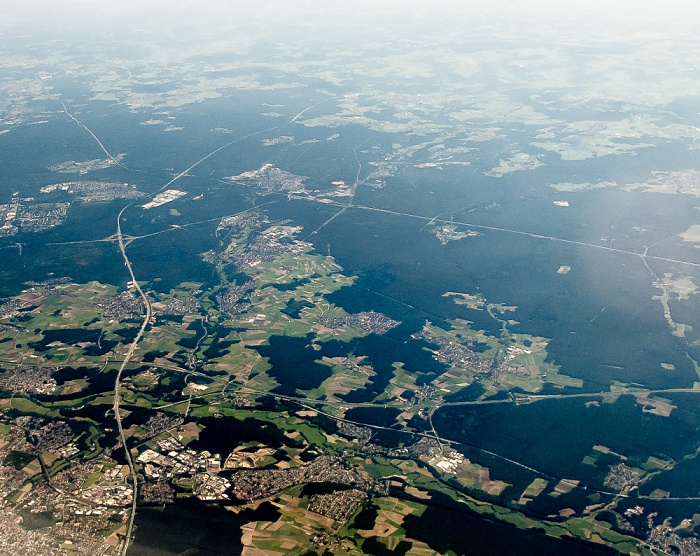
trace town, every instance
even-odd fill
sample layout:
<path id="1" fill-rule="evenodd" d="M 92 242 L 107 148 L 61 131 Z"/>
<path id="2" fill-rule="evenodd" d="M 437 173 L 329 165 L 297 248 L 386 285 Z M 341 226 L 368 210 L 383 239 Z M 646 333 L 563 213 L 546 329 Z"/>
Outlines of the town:
<path id="1" fill-rule="evenodd" d="M 319 323 L 332 329 L 348 326 L 370 333 L 379 334 L 384 334 L 401 323 L 374 311 L 356 313 L 343 316 L 330 318 L 322 317 L 318 318 Z"/>
<path id="2" fill-rule="evenodd" d="M 305 176 L 298 176 L 280 169 L 269 163 L 256 170 L 242 173 L 238 175 L 224 178 L 232 182 L 247 186 L 253 186 L 260 191 L 262 195 L 266 195 L 276 192 L 285 192 L 289 194 L 298 194 L 307 193 L 302 183 L 308 178 Z"/>
<path id="3" fill-rule="evenodd" d="M 124 156 L 124 154 L 117 154 L 114 158 L 98 159 L 94 159 L 80 162 L 80 161 L 71 160 L 50 166 L 48 170 L 61 173 L 72 173 L 85 174 L 93 171 L 105 169 L 120 163 Z"/>
<path id="4" fill-rule="evenodd" d="M 15 236 L 19 231 L 26 232 L 40 232 L 63 224 L 67 216 L 70 206 L 69 202 L 45 203 L 34 203 L 32 198 L 20 199 L 16 194 L 8 204 L 0 204 L 0 221 L 4 221 L 0 229 L 0 236 Z"/>
<path id="5" fill-rule="evenodd" d="M 136 199 L 146 195 L 137 189 L 135 185 L 126 183 L 114 182 L 90 181 L 71 181 L 48 185 L 41 188 L 40 193 L 47 194 L 56 191 L 61 191 L 76 195 L 76 201 L 89 203 L 90 202 L 105 202 L 112 201 L 116 199 Z"/>

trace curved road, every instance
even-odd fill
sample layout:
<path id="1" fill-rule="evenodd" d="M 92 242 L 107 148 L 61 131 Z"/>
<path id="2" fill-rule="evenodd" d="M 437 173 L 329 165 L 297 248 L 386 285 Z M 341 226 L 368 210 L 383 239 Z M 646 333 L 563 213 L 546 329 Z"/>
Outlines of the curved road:
<path id="1" fill-rule="evenodd" d="M 152 309 L 149 299 L 138 284 L 130 261 L 126 252 L 126 245 L 138 237 L 123 236 L 121 228 L 121 219 L 124 211 L 132 205 L 127 205 L 118 214 L 116 236 L 84 242 L 110 242 L 116 239 L 125 264 L 129 272 L 132 286 L 136 289 L 144 304 L 146 313 L 138 333 L 130 345 L 119 367 L 114 387 L 114 400 L 113 407 L 121 444 L 124 448 L 132 480 L 132 505 L 125 537 L 120 549 L 121 556 L 126 555 L 132 535 L 137 503 L 138 483 L 132 457 L 127 448 L 120 412 L 120 401 L 121 377 L 124 370 L 129 363 L 152 317 Z M 700 267 L 697 263 L 658 256 L 648 255 L 647 251 L 641 253 L 611 247 L 533 233 L 525 231 L 429 217 L 363 205 L 356 205 L 351 199 L 350 203 L 331 203 L 340 206 L 340 211 L 311 234 L 312 236 L 332 220 L 347 210 L 353 208 L 359 210 L 379 212 L 425 220 L 430 223 L 435 222 L 463 225 L 485 230 L 526 236 L 536 239 L 554 241 L 628 255 L 639 257 L 646 263 L 646 258 Z M 176 175 L 158 191 L 164 190 L 203 162 L 230 146 L 255 135 L 294 123 L 298 118 L 322 102 L 307 108 L 283 124 L 245 136 L 229 142 L 205 155 L 185 170 Z M 462 443 L 440 438 L 432 424 L 432 416 L 441 406 L 466 405 L 485 403 L 486 402 L 462 402 L 438 404 L 431 408 L 430 415 L 431 433 L 418 433 L 418 435 L 436 439 L 441 447 L 443 443 L 458 444 Z M 116 165 L 126 168 L 121 162 L 113 157 L 93 132 L 69 112 L 65 104 L 59 100 L 63 107 L 63 111 L 78 125 L 90 134 L 104 152 Z M 501 459 L 539 475 L 552 479 L 556 478 L 501 455 L 481 449 L 482 452 Z M 544 396 L 528 396 L 522 401 L 529 402 L 541 401 L 545 399 L 595 396 L 603 393 L 579 394 Z M 336 420 L 366 426 L 366 424 L 349 421 L 321 411 L 316 407 L 308 406 L 300 400 L 290 400 Z M 602 491 L 596 491 L 609 496 L 627 497 L 627 494 Z M 495 400 L 490 403 L 517 403 L 517 399 L 511 400 Z M 688 498 L 667 498 L 664 500 L 698 500 L 697 496 Z M 148 235 L 153 235 L 183 228 L 179 226 Z M 370 426 L 370 428 L 381 429 L 386 427 Z M 639 498 L 652 498 L 649 496 L 639 496 Z M 681 389 L 668 391 L 685 391 Z"/>
<path id="2" fill-rule="evenodd" d="M 129 362 L 151 319 L 152 309 L 150 302 L 136 280 L 131 263 L 126 253 L 126 246 L 121 229 L 121 219 L 123 212 L 131 205 L 127 205 L 120 212 L 117 218 L 117 237 L 120 250 L 131 278 L 131 284 L 138 292 L 146 309 L 145 317 L 138 333 L 131 344 L 119 368 L 115 382 L 114 391 L 114 403 L 113 407 L 121 443 L 124 449 L 132 480 L 132 506 L 125 537 L 121 550 L 122 556 L 126 555 L 132 534 L 136 510 L 138 489 L 137 476 L 131 455 L 127 447 L 120 412 L 120 400 L 121 376 L 126 366 Z"/>

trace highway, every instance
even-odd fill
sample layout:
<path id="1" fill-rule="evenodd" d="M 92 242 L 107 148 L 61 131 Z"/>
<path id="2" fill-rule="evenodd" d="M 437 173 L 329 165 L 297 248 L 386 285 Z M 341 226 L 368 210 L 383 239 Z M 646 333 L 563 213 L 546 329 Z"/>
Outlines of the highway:
<path id="1" fill-rule="evenodd" d="M 132 482 L 132 504 L 124 540 L 120 547 L 121 556 L 126 556 L 133 531 L 133 527 L 136 514 L 138 491 L 138 479 L 133 460 L 127 446 L 120 411 L 121 398 L 120 394 L 122 373 L 132 357 L 152 317 L 152 309 L 150 301 L 138 283 L 130 260 L 126 251 L 127 244 L 137 238 L 125 238 L 122 231 L 121 224 L 122 215 L 132 204 L 123 207 L 117 217 L 117 226 L 116 239 L 125 264 L 128 270 L 131 280 L 131 286 L 136 289 L 143 302 L 146 312 L 141 327 L 128 349 L 119 367 L 114 387 L 113 400 L 113 408 L 117 425 L 120 441 L 124 449 Z M 238 142 L 253 136 L 282 127 L 294 122 L 307 111 L 327 101 L 323 101 L 301 111 L 286 123 L 253 133 L 229 142 L 214 150 L 201 158 L 185 170 L 181 172 L 158 190 L 163 191 L 198 165 L 224 149 Z M 66 114 L 93 137 L 110 159 L 120 166 L 125 167 L 111 155 L 93 132 L 68 112 L 64 103 L 60 101 Z M 111 237 L 93 241 L 108 241 L 113 242 L 115 235 Z M 167 231 L 183 228 L 179 226 L 162 231 Z M 215 221 L 222 217 L 207 220 L 208 222 Z M 145 237 L 157 234 L 149 234 Z"/>
<path id="2" fill-rule="evenodd" d="M 152 316 L 152 308 L 149 300 L 137 282 L 131 263 L 126 252 L 126 247 L 121 228 L 122 213 L 131 205 L 126 205 L 120 212 L 117 218 L 117 237 L 120 251 L 131 278 L 131 284 L 138 292 L 144 304 L 146 311 L 143 321 L 138 333 L 130 345 L 120 366 L 115 380 L 113 409 L 121 443 L 124 449 L 129 468 L 132 481 L 132 506 L 127 525 L 127 529 L 124 541 L 120 548 L 122 556 L 126 555 L 133 530 L 133 526 L 136 513 L 138 490 L 137 476 L 132 457 L 127 446 L 120 413 L 120 401 L 121 375 L 132 357 L 137 346 L 144 334 Z"/>
<path id="3" fill-rule="evenodd" d="M 126 247 L 133 241 L 173 231 L 181 231 L 189 227 L 217 221 L 224 217 L 218 217 L 171 227 L 140 236 L 124 236 L 121 225 L 123 213 L 133 205 L 127 205 L 117 215 L 117 233 L 104 238 L 73 242 L 53 243 L 48 245 L 69 245 L 100 242 L 117 243 L 131 279 L 130 285 L 138 292 L 146 310 L 141 326 L 120 364 L 115 381 L 113 395 L 113 409 L 121 443 L 124 448 L 132 485 L 132 505 L 127 524 L 126 534 L 120 548 L 121 556 L 126 555 L 132 535 L 136 513 L 138 489 L 138 479 L 131 454 L 128 450 L 120 410 L 122 373 L 130 362 L 152 318 L 152 309 L 150 301 L 138 283 Z M 441 438 L 433 425 L 433 415 L 443 408 L 449 407 L 506 403 L 534 403 L 539 401 L 572 398 L 594 398 L 618 393 L 609 392 L 551 395 L 521 395 L 501 400 L 489 400 L 457 402 L 438 402 L 427 405 L 430 431 L 424 433 L 366 424 L 340 418 L 319 409 L 320 404 L 349 407 L 369 406 L 378 407 L 374 404 L 339 404 L 294 398 L 252 390 L 241 384 L 239 388 L 240 393 L 267 394 L 296 403 L 300 406 L 317 412 L 332 419 L 378 430 L 387 430 L 435 439 L 441 449 L 450 445 L 461 445 L 506 462 L 549 480 L 560 481 L 576 486 L 573 482 L 547 474 L 517 461 L 475 446 Z M 700 263 L 687 261 L 640 252 L 616 248 L 609 246 L 545 235 L 514 229 L 420 215 L 354 203 L 354 193 L 359 183 L 362 165 L 355 151 L 358 164 L 356 180 L 352 187 L 353 195 L 349 202 L 332 201 L 327 204 L 338 206 L 338 211 L 308 235 L 314 235 L 339 216 L 351 210 L 369 211 L 422 220 L 429 224 L 436 223 L 463 226 L 479 230 L 523 236 L 538 240 L 552 241 L 639 258 L 645 262 L 649 259 L 680 264 L 700 268 Z M 287 122 L 240 137 L 224 144 L 204 155 L 184 170 L 178 173 L 157 191 L 165 190 L 200 165 L 228 147 L 257 135 L 278 129 L 295 122 L 306 112 L 321 104 L 327 100 L 304 109 Z M 91 130 L 70 113 L 63 102 L 59 100 L 65 113 L 78 125 L 90 134 L 107 156 L 120 167 L 127 168 L 113 156 Z M 645 390 L 640 389 L 618 394 L 640 394 L 688 392 L 700 393 L 698 389 Z M 630 494 L 587 488 L 602 495 L 627 498 Z M 700 500 L 699 496 L 660 499 L 689 501 Z M 192 395 L 189 399 L 175 404 L 165 404 L 156 410 L 186 402 L 189 411 Z M 189 375 L 200 374 L 191 370 L 176 369 Z M 649 496 L 635 496 L 641 499 L 659 499 Z M 403 402 L 386 405 L 397 407 L 402 406 Z M 236 214 L 240 214 L 259 208 L 258 206 Z M 320 202 L 315 199 L 303 199 L 310 202 Z"/>
<path id="4" fill-rule="evenodd" d="M 371 425 L 338 417 L 321 410 L 316 406 L 308 404 L 317 402 L 266 392 L 266 394 L 277 398 L 296 403 L 305 409 L 316 412 L 334 420 L 372 429 L 403 433 L 437 440 L 441 449 L 444 449 L 444 445 L 464 446 L 508 463 L 551 481 L 560 482 L 575 488 L 579 486 L 578 481 L 552 475 L 497 453 L 469 444 L 439 437 L 432 424 L 432 416 L 435 411 L 444 405 L 439 402 L 430 410 L 429 420 L 432 431 L 428 433 L 419 432 L 376 425 Z M 678 497 L 660 497 L 636 493 L 632 494 L 628 493 L 594 488 L 583 485 L 582 488 L 587 491 L 617 498 L 633 498 L 643 500 L 668 501 L 700 501 L 700 496 Z M 243 387 L 241 390 L 247 390 L 251 393 L 258 394 L 262 392 Z M 369 404 L 338 404 L 345 406 L 371 405 Z M 681 391 L 686 392 L 690 390 L 675 389 L 669 391 Z M 513 403 L 507 399 L 500 403 Z M 700 393 L 697 389 L 689 391 Z M 380 407 L 376 403 L 373 407 Z M 464 404 L 449 404 L 453 405 L 466 405 Z M 390 403 L 385 405 L 390 408 Z M 485 403 L 483 402 L 471 402 L 475 403 Z M 547 395 L 540 398 L 547 398 Z M 592 394 L 596 396 L 601 394 Z"/>
<path id="5" fill-rule="evenodd" d="M 359 210 L 377 212 L 423 220 L 430 223 L 435 222 L 446 224 L 464 226 L 477 229 L 493 231 L 524 236 L 536 239 L 546 240 L 602 250 L 610 252 L 634 256 L 643 259 L 651 259 L 681 264 L 700 268 L 700 263 L 693 262 L 654 255 L 649 255 L 646 251 L 642 252 L 631 251 L 598 244 L 590 243 L 553 236 L 548 236 L 520 230 L 473 223 L 450 219 L 443 219 L 436 217 L 431 217 L 363 205 L 351 204 L 349 205 L 337 202 L 331 201 L 326 204 L 339 206 L 347 209 L 351 208 Z"/>
<path id="6" fill-rule="evenodd" d="M 64 102 L 60 100 L 57 101 L 62 105 L 64 113 L 78 125 L 89 133 L 98 144 L 105 154 L 117 165 L 121 167 L 126 169 L 125 165 L 115 158 L 112 155 L 94 133 L 84 123 L 80 121 L 72 114 L 68 110 Z"/>
<path id="7" fill-rule="evenodd" d="M 160 192 L 166 189 L 179 179 L 187 175 L 189 172 L 202 163 L 228 147 L 247 139 L 267 132 L 282 128 L 295 122 L 306 112 L 316 107 L 329 101 L 329 99 L 320 102 L 308 107 L 301 111 L 288 121 L 281 124 L 257 131 L 233 140 L 215 149 L 202 157 L 183 171 L 174 176 L 174 177 L 157 191 Z"/>

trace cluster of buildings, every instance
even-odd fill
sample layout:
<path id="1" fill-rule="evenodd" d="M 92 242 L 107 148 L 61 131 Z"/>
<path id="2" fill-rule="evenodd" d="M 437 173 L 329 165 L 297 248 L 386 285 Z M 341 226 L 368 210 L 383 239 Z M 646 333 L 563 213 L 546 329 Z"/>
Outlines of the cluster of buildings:
<path id="1" fill-rule="evenodd" d="M 440 471 L 451 474 L 455 474 L 460 465 L 464 462 L 464 455 L 456 451 L 448 451 L 432 458 L 428 461 L 429 465 L 439 469 Z"/>
<path id="2" fill-rule="evenodd" d="M 60 451 L 67 453 L 74 454 L 78 452 L 75 440 L 75 433 L 68 423 L 64 421 L 54 420 L 35 428 L 32 425 L 28 430 L 28 438 L 35 443 L 37 450 L 44 452 L 50 452 L 56 454 Z"/>
<path id="3" fill-rule="evenodd" d="M 131 504 L 133 499 L 133 488 L 125 484 L 119 484 L 117 485 L 102 485 L 83 490 L 81 493 L 82 498 L 101 506 L 127 506 Z M 93 511 L 94 509 L 90 509 L 85 512 Z M 94 511 L 101 511 L 99 509 L 95 509 Z"/>
<path id="4" fill-rule="evenodd" d="M 450 367 L 455 367 L 469 370 L 478 373 L 490 373 L 493 369 L 491 361 L 479 356 L 478 354 L 459 343 L 439 336 L 435 336 L 424 330 L 412 335 L 412 339 L 422 339 L 432 344 L 436 345 L 438 349 L 433 351 L 433 357 L 438 361 L 445 364 Z"/>
<path id="5" fill-rule="evenodd" d="M 187 475 L 195 476 L 200 472 L 209 470 L 214 472 L 221 469 L 221 458 L 219 454 L 212 454 L 207 451 L 198 452 L 190 448 L 185 448 L 179 441 L 169 438 L 158 441 L 155 449 L 145 449 L 135 460 L 144 466 L 144 472 L 147 477 L 157 479 L 161 477 L 170 478 Z"/>
<path id="6" fill-rule="evenodd" d="M 197 314 L 201 308 L 201 304 L 198 298 L 193 295 L 186 296 L 188 297 L 174 299 L 159 312 L 164 315 L 182 316 L 192 314 Z"/>
<path id="7" fill-rule="evenodd" d="M 682 524 L 680 528 L 673 528 L 666 524 L 658 525 L 652 529 L 649 538 L 650 545 L 666 554 L 672 554 L 680 556 L 700 556 L 700 540 L 687 534 L 682 535 L 678 533 L 687 528 L 690 523 Z"/>
<path id="8" fill-rule="evenodd" d="M 387 178 L 392 177 L 396 172 L 398 168 L 398 165 L 391 155 L 386 155 L 382 161 L 372 161 L 368 164 L 375 167 L 361 183 L 366 186 L 376 189 L 380 189 L 385 187 L 387 182 Z"/>
<path id="9" fill-rule="evenodd" d="M 256 170 L 242 173 L 238 175 L 225 178 L 233 182 L 248 186 L 253 186 L 261 191 L 262 195 L 277 192 L 286 192 L 289 194 L 296 194 L 307 193 L 302 183 L 308 178 L 305 176 L 300 176 L 287 172 L 276 167 L 269 163 Z"/>
<path id="10" fill-rule="evenodd" d="M 278 225 L 269 228 L 256 237 L 243 249 L 222 252 L 211 250 L 201 254 L 203 260 L 211 264 L 216 264 L 228 262 L 233 262 L 239 267 L 253 268 L 263 263 L 270 262 L 280 257 L 299 255 L 313 247 L 310 243 L 294 239 L 303 228 L 294 226 Z"/>
<path id="11" fill-rule="evenodd" d="M 31 480 L 43 472 L 36 454 L 41 453 L 67 458 L 78 452 L 74 433 L 65 422 L 57 421 L 46 422 L 35 417 L 24 416 L 11 421 L 9 433 L 0 438 L 0 548 L 0 554 L 21 554 L 31 556 L 43 556 L 47 554 L 78 556 L 104 556 L 116 554 L 117 539 L 110 545 L 102 533 L 121 527 L 126 515 L 123 507 L 131 498 L 121 496 L 120 491 L 129 490 L 120 466 L 104 457 L 90 464 L 73 464 L 56 474 L 48 481 Z"/>
<path id="12" fill-rule="evenodd" d="M 141 427 L 142 430 L 136 434 L 136 436 L 146 438 L 151 438 L 159 435 L 180 425 L 184 422 L 184 418 L 179 415 L 170 415 L 163 412 L 159 412 L 154 415 L 145 423 Z"/>
<path id="13" fill-rule="evenodd" d="M 309 464 L 287 469 L 269 469 L 241 470 L 232 475 L 231 480 L 233 493 L 238 500 L 249 501 L 265 498 L 295 485 L 326 482 L 367 491 L 373 488 L 372 480 L 367 479 L 356 470 L 345 466 L 340 458 L 321 456 Z"/>
<path id="14" fill-rule="evenodd" d="M 350 326 L 357 329 L 380 335 L 399 325 L 400 323 L 380 313 L 372 311 L 354 314 L 350 314 L 339 317 L 329 318 L 322 317 L 318 319 L 319 323 L 330 328 L 337 328 L 345 326 Z"/>
<path id="15" fill-rule="evenodd" d="M 508 374 L 517 373 L 519 368 L 511 363 L 516 356 L 522 353 L 529 353 L 529 351 L 510 345 L 505 356 L 501 362 L 480 355 L 462 343 L 432 334 L 425 328 L 423 331 L 413 334 L 412 339 L 422 339 L 437 346 L 438 350 L 433 350 L 433 358 L 449 367 L 467 370 L 471 372 L 483 375 L 489 375 L 497 383 L 502 382 Z"/>
<path id="16" fill-rule="evenodd" d="M 56 541 L 51 533 L 47 533 L 44 529 L 26 531 L 22 526 L 22 518 L 13 512 L 4 510 L 0 510 L 0 531 L 2 531 L 2 535 L 0 535 L 0 554 L 21 554 L 24 556 L 43 556 L 47 554 L 62 554 L 56 551 Z"/>
<path id="17" fill-rule="evenodd" d="M 258 215 L 254 213 L 243 213 L 235 215 L 223 217 L 220 222 L 217 228 L 217 232 L 227 228 L 240 229 L 257 225 L 260 219 Z"/>
<path id="18" fill-rule="evenodd" d="M 230 285 L 223 291 L 216 296 L 217 305 L 220 312 L 229 316 L 233 316 L 246 310 L 250 307 L 250 303 L 244 300 L 246 295 L 253 290 L 251 282 L 247 282 L 241 285 Z"/>
<path id="19" fill-rule="evenodd" d="M 52 377 L 52 373 L 56 371 L 56 368 L 26 366 L 22 366 L 15 369 L 6 369 L 0 373 L 0 390 L 4 390 L 16 393 L 26 392 L 42 394 L 51 394 L 56 390 L 57 384 L 56 380 Z"/>
<path id="20" fill-rule="evenodd" d="M 318 514 L 323 515 L 341 523 L 347 522 L 357 509 L 368 497 L 367 493 L 361 490 L 355 489 L 344 489 L 328 494 L 315 494 L 310 496 L 307 508 L 308 510 Z"/>
<path id="21" fill-rule="evenodd" d="M 292 239 L 301 231 L 301 227 L 275 226 L 256 238 L 246 249 L 233 252 L 232 257 L 236 264 L 242 267 L 254 267 L 260 264 L 272 261 L 280 257 L 299 255 L 313 247 L 310 243 Z"/>
<path id="22" fill-rule="evenodd" d="M 612 489 L 622 491 L 623 489 L 643 483 L 645 479 L 645 472 L 641 469 L 630 467 L 622 463 L 611 467 L 604 481 L 605 486 Z"/>
<path id="23" fill-rule="evenodd" d="M 0 236 L 13 236 L 20 231 L 27 232 L 40 232 L 63 224 L 71 204 L 67 202 L 47 203 L 35 203 L 32 198 L 20 199 L 15 195 L 8 204 L 0 204 Z"/>
<path id="24" fill-rule="evenodd" d="M 144 473 L 151 481 L 155 481 L 155 485 L 149 483 L 148 488 L 141 488 L 147 502 L 157 502 L 172 499 L 172 489 L 167 483 L 172 482 L 182 486 L 189 483 L 194 496 L 204 501 L 229 500 L 229 495 L 225 493 L 231 487 L 231 483 L 224 477 L 218 474 L 222 467 L 222 462 L 219 454 L 213 454 L 205 450 L 200 452 L 185 447 L 175 439 L 169 438 L 158 441 L 153 449 L 147 448 L 136 459 L 137 463 L 142 464 Z"/>
<path id="25" fill-rule="evenodd" d="M 123 320 L 142 316 L 145 310 L 142 300 L 129 291 L 125 291 L 116 296 L 104 298 L 99 301 L 98 305 L 103 308 L 105 317 L 117 320 Z"/>
<path id="26" fill-rule="evenodd" d="M 0 227 L 0 237 L 5 236 L 13 236 L 18 232 L 18 228 L 14 223 L 19 211 L 19 199 L 16 193 L 8 204 L 0 204 L 0 221 L 2 224 Z"/>
<path id="27" fill-rule="evenodd" d="M 230 498 L 225 492 L 231 487 L 231 483 L 226 478 L 210 473 L 202 473 L 195 476 L 195 482 L 194 493 L 199 499 L 207 501 L 222 500 L 227 500 Z"/>
<path id="28" fill-rule="evenodd" d="M 61 173 L 73 173 L 86 174 L 91 171 L 99 170 L 109 168 L 122 160 L 124 156 L 122 153 L 113 158 L 99 159 L 94 159 L 86 161 L 79 161 L 69 160 L 49 167 L 49 170 Z"/>
<path id="29" fill-rule="evenodd" d="M 65 182 L 47 185 L 41 188 L 40 192 L 46 194 L 57 191 L 61 191 L 76 195 L 76 200 L 84 202 L 106 202 L 118 199 L 136 199 L 146 195 L 137 189 L 135 185 L 126 183 L 116 182 L 86 181 L 75 181 Z"/>

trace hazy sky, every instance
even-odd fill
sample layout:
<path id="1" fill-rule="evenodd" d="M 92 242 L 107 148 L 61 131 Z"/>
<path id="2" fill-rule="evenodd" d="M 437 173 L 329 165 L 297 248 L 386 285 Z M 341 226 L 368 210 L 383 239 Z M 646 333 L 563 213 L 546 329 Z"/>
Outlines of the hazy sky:
<path id="1" fill-rule="evenodd" d="M 456 28 L 462 25 L 466 31 L 472 18 L 487 16 L 495 27 L 526 16 L 563 21 L 575 26 L 576 22 L 603 24 L 610 20 L 646 21 L 650 24 L 661 25 L 670 20 L 693 26 L 697 20 L 694 16 L 700 13 L 697 3 L 686 0 L 617 0 L 613 2 L 598 0 L 493 0 L 485 1 L 430 0 L 350 0 L 342 2 L 315 0 L 238 0 L 234 2 L 190 0 L 26 0 L 22 2 L 2 2 L 0 9 L 0 22 L 9 20 L 29 25 L 51 23 L 55 30 L 95 25 L 102 30 L 130 27 L 146 28 L 150 31 L 169 29 L 192 29 L 229 23 L 266 23 L 272 27 L 279 27 L 290 33 L 296 25 L 302 29 L 308 24 L 327 24 L 352 33 L 352 27 L 394 23 L 398 27 L 406 21 L 416 20 Z"/>
<path id="2" fill-rule="evenodd" d="M 33 57 L 31 46 L 44 41 L 71 56 L 75 45 L 84 51 L 94 42 L 110 43 L 109 56 L 131 58 L 152 55 L 150 47 L 157 46 L 165 66 L 197 54 L 231 52 L 245 54 L 258 45 L 280 57 L 305 55 L 332 64 L 335 55 L 351 65 L 353 56 L 381 56 L 413 51 L 429 52 L 433 46 L 464 51 L 530 49 L 565 50 L 593 56 L 637 52 L 634 71 L 644 68 L 650 55 L 669 72 L 675 72 L 678 63 L 684 70 L 700 71 L 700 42 L 695 23 L 700 20 L 700 6 L 688 0 L 618 0 L 613 4 L 607 0 L 352 0 L 332 2 L 325 0 L 207 0 L 27 0 L 21 3 L 0 2 L 0 44 L 15 54 Z"/>

